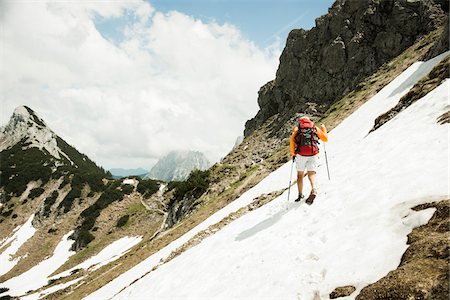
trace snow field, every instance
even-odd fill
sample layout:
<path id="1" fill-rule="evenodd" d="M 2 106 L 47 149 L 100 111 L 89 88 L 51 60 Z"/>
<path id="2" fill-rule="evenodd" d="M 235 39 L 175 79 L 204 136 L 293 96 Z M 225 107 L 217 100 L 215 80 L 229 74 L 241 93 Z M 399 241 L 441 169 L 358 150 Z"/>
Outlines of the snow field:
<path id="1" fill-rule="evenodd" d="M 394 106 L 403 95 L 437 63 L 448 53 L 425 63 L 415 63 L 330 133 L 330 141 L 327 146 L 331 177 L 329 182 L 324 162 L 318 169 L 319 196 L 312 206 L 291 202 L 286 210 L 287 192 L 265 206 L 242 217 L 168 263 L 163 265 L 120 293 L 115 299 L 311 299 L 316 296 L 325 300 L 335 287 L 352 284 L 358 289 L 347 299 L 354 299 L 363 287 L 379 279 L 397 267 L 406 248 L 406 236 L 413 228 L 426 223 L 434 212 L 433 208 L 418 212 L 409 209 L 417 204 L 438 200 L 448 195 L 449 186 L 448 167 L 448 125 L 438 125 L 435 120 L 448 109 L 449 79 L 379 129 L 368 135 L 376 117 Z M 286 185 L 291 163 L 289 162 L 269 176 L 276 175 Z M 273 191 L 280 188 L 267 179 L 258 186 L 259 190 Z M 102 299 L 100 291 L 110 288 L 110 283 L 87 299 Z M 131 278 L 122 278 L 122 287 L 126 286 Z M 295 185 L 291 197 L 296 196 Z"/>
<path id="2" fill-rule="evenodd" d="M 251 203 L 253 199 L 265 193 L 269 193 L 275 190 L 285 189 L 288 184 L 289 179 L 288 174 L 290 169 L 290 165 L 284 165 L 270 174 L 254 187 L 246 192 L 237 199 L 222 209 L 210 216 L 203 222 L 185 234 L 128 271 L 120 275 L 115 279 L 109 283 L 85 298 L 86 299 L 108 299 L 112 297 L 134 281 L 144 275 L 155 266 L 159 264 L 161 260 L 169 256 L 172 252 L 195 236 L 199 232 L 208 228 L 209 226 L 217 223 L 230 214 Z"/>
<path id="3" fill-rule="evenodd" d="M 35 290 L 47 285 L 48 281 L 54 279 L 69 276 L 73 270 L 80 269 L 88 269 L 95 270 L 106 264 L 119 258 L 130 250 L 134 246 L 142 240 L 142 237 L 124 237 L 112 243 L 106 247 L 96 255 L 92 257 L 80 264 L 68 270 L 51 277 L 48 277 L 68 260 L 75 252 L 70 250 L 73 241 L 67 238 L 74 232 L 72 231 L 65 235 L 57 246 L 52 256 L 46 259 L 26 272 L 3 283 L 1 286 L 9 288 L 8 295 L 19 296 L 26 294 L 29 290 Z M 26 296 L 26 299 L 37 299 L 58 290 L 66 287 L 71 284 L 67 283 L 58 285 L 37 293 Z M 30 225 L 33 215 L 22 228 L 29 228 L 26 226 L 29 221 Z M 72 285 L 83 278 L 79 278 L 70 282 Z M 21 229 L 17 230 L 19 234 Z"/>

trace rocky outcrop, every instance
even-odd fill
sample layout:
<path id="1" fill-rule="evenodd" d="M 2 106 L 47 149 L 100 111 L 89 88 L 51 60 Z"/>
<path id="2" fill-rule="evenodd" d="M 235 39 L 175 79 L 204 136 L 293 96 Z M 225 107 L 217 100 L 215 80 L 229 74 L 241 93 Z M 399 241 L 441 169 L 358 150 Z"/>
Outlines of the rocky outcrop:
<path id="1" fill-rule="evenodd" d="M 450 123 L 450 110 L 448 111 L 443 114 L 437 119 L 437 123 L 441 125 Z"/>
<path id="2" fill-rule="evenodd" d="M 408 236 L 408 244 L 410 245 L 402 257 L 401 262 L 398 268 L 390 272 L 384 277 L 375 283 L 364 288 L 356 298 L 357 300 L 392 299 L 406 300 L 409 299 L 449 299 L 449 255 L 449 216 L 450 200 L 446 200 L 440 202 L 421 205 L 414 208 L 414 210 L 423 210 L 431 207 L 435 207 L 436 211 L 430 221 L 425 225 L 414 229 Z"/>
<path id="3" fill-rule="evenodd" d="M 433 46 L 425 55 L 425 56 L 421 59 L 425 61 L 435 57 L 436 56 L 444 52 L 449 50 L 449 18 L 447 17 L 446 21 L 443 23 L 445 24 L 444 29 L 440 37 Z"/>
<path id="4" fill-rule="evenodd" d="M 409 92 L 400 99 L 396 106 L 376 118 L 374 126 L 369 132 L 373 132 L 389 121 L 405 109 L 418 100 L 422 98 L 441 84 L 445 80 L 449 78 L 450 70 L 450 55 L 449 55 L 444 59 L 436 66 L 432 69 L 428 75 L 423 78 L 412 87 Z"/>
<path id="5" fill-rule="evenodd" d="M 338 287 L 330 293 L 330 299 L 336 299 L 341 297 L 345 297 L 350 295 L 357 289 L 353 286 L 344 286 L 342 287 Z"/>
<path id="6" fill-rule="evenodd" d="M 420 37 L 441 25 L 446 15 L 440 4 L 430 0 L 391 0 L 387 1 L 371 0 L 337 0 L 329 10 L 328 14 L 316 19 L 316 26 L 308 31 L 301 29 L 291 31 L 281 57 L 275 80 L 270 81 L 259 90 L 258 102 L 260 109 L 256 116 L 247 122 L 245 128 L 245 136 L 248 136 L 265 121 L 270 117 L 278 114 L 279 121 L 283 122 L 292 117 L 295 112 L 302 112 L 314 115 L 322 114 L 332 103 L 353 89 L 369 75 L 373 73 L 384 63 L 397 56 Z"/>

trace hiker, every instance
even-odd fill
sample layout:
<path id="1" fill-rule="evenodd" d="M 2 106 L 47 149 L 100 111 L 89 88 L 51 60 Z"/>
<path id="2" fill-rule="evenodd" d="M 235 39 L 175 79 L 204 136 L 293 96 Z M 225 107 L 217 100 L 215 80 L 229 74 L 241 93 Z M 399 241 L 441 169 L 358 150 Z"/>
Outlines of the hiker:
<path id="1" fill-rule="evenodd" d="M 317 194 L 317 191 L 315 185 L 315 178 L 319 156 L 319 150 L 318 145 L 319 139 L 325 142 L 328 142 L 327 128 L 322 124 L 319 129 L 307 116 L 302 116 L 299 120 L 299 125 L 295 127 L 290 139 L 290 148 L 292 159 L 296 164 L 297 174 L 298 198 L 294 201 L 298 202 L 304 198 L 303 192 L 303 179 L 306 170 L 311 186 L 311 193 L 305 202 L 310 205 L 312 204 Z"/>

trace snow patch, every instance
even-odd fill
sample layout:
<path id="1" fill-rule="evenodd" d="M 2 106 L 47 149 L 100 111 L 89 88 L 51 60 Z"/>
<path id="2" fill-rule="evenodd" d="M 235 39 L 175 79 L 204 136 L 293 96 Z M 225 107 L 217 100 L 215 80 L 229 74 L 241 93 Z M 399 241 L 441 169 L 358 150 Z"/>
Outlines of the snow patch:
<path id="1" fill-rule="evenodd" d="M 137 180 L 131 179 L 126 179 L 121 183 L 131 185 L 135 185 L 136 181 Z"/>
<path id="2" fill-rule="evenodd" d="M 11 258 L 20 248 L 25 242 L 33 236 L 36 230 L 32 225 L 32 221 L 35 215 L 31 215 L 27 222 L 21 226 L 14 229 L 14 233 L 11 237 L 7 239 L 1 244 L 0 248 L 5 246 L 11 243 L 0 255 L 0 276 L 5 274 L 11 270 L 20 260 L 20 258 L 13 259 Z"/>
<path id="3" fill-rule="evenodd" d="M 69 257 L 76 252 L 70 250 L 73 241 L 67 238 L 74 232 L 72 231 L 63 236 L 63 237 L 55 249 L 52 256 L 44 260 L 26 272 L 3 283 L 2 286 L 9 288 L 8 294 L 12 296 L 20 296 L 31 290 L 35 290 L 47 284 L 49 279 L 48 276 L 58 269 L 61 265 L 65 263 Z"/>
<path id="4" fill-rule="evenodd" d="M 65 277 L 70 275 L 72 271 L 79 269 L 89 269 L 93 271 L 119 258 L 130 250 L 134 246 L 142 240 L 141 236 L 137 237 L 124 237 L 120 239 L 115 241 L 106 247 L 96 255 L 90 258 L 78 265 L 68 270 L 54 276 L 49 279 L 54 279 L 62 277 Z"/>
<path id="5" fill-rule="evenodd" d="M 71 281 L 61 284 L 56 285 L 42 291 L 38 293 L 30 294 L 32 295 L 22 296 L 21 299 L 24 300 L 36 300 L 41 299 L 48 295 L 57 291 L 63 289 L 79 282 L 82 278 L 78 278 Z"/>

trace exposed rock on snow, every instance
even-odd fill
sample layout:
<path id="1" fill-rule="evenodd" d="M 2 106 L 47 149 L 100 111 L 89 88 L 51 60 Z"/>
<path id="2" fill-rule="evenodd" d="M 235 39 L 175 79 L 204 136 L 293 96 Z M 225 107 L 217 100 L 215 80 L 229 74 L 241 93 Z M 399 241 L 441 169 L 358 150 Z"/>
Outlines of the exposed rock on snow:
<path id="1" fill-rule="evenodd" d="M 354 286 L 344 286 L 342 287 L 337 287 L 334 291 L 330 293 L 330 299 L 334 299 L 351 295 L 356 289 Z"/>
<path id="2" fill-rule="evenodd" d="M 449 255 L 449 246 L 448 242 L 450 238 L 449 224 L 450 206 L 450 200 L 448 199 L 443 201 L 420 205 L 413 209 L 418 211 L 433 207 L 437 209 L 429 222 L 422 226 L 414 229 L 408 236 L 408 241 L 409 247 L 403 255 L 401 262 L 398 268 L 388 273 L 385 277 L 363 289 L 356 299 L 360 300 L 385 299 L 448 299 L 449 295 L 449 275 L 448 270 L 450 262 Z"/>
<path id="3" fill-rule="evenodd" d="M 450 70 L 450 55 L 449 55 L 432 69 L 429 74 L 416 83 L 406 95 L 401 98 L 396 106 L 392 108 L 388 111 L 376 118 L 374 127 L 370 130 L 372 132 L 380 127 L 396 116 L 400 112 L 405 109 L 413 103 L 423 97 L 428 93 L 441 84 L 445 79 L 449 78 Z"/>
<path id="4" fill-rule="evenodd" d="M 440 124 L 441 125 L 450 123 L 450 110 L 446 112 L 440 116 L 437 120 L 438 124 Z"/>

